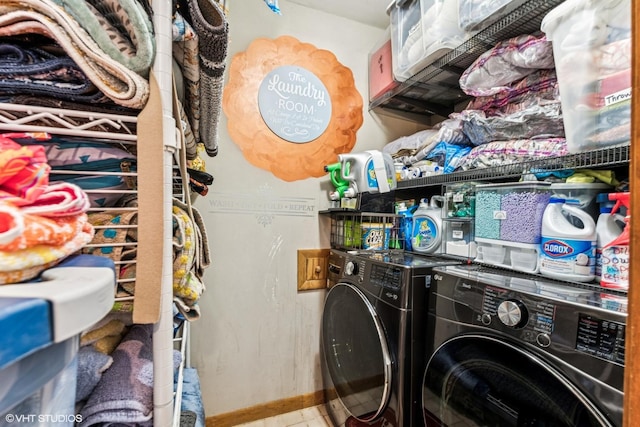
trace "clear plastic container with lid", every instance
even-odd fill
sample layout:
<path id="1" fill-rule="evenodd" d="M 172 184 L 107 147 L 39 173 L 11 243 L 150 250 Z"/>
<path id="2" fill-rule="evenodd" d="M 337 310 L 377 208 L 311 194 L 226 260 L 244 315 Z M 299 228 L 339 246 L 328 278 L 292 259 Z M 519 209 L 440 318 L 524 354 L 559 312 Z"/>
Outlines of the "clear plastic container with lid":
<path id="1" fill-rule="evenodd" d="M 536 244 L 540 242 L 540 233 L 543 213 L 551 194 L 550 188 L 551 184 L 543 182 L 517 182 L 519 183 L 486 184 L 476 185 L 475 207 L 475 238 L 494 239 L 519 243 Z"/>
<path id="2" fill-rule="evenodd" d="M 548 13 L 542 22 L 541 29 L 552 43 L 560 94 L 568 151 L 574 153 L 614 146 L 628 144 L 630 140 L 631 106 L 631 0 L 567 0 Z"/>
<path id="3" fill-rule="evenodd" d="M 404 81 L 415 75 L 427 66 L 464 42 L 466 34 L 459 26 L 457 1 L 433 0 L 395 0 L 387 8 L 391 24 L 391 39 L 393 71 L 394 77 L 399 81 Z"/>

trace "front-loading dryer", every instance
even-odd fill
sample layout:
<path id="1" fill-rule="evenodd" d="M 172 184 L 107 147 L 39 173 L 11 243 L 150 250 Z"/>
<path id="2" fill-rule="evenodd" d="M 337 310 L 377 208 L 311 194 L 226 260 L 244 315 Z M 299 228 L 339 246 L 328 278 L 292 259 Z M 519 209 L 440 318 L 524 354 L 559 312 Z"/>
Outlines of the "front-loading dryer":
<path id="1" fill-rule="evenodd" d="M 427 324 L 427 358 L 423 379 L 423 409 L 426 426 L 622 426 L 626 312 L 626 293 L 618 291 L 607 291 L 594 285 L 560 282 L 470 265 L 434 269 Z"/>
<path id="2" fill-rule="evenodd" d="M 424 365 L 425 307 L 433 267 L 458 264 L 459 261 L 432 256 L 424 256 L 402 251 L 363 251 L 350 253 L 332 249 L 329 259 L 329 290 L 326 297 L 322 317 L 321 344 L 321 361 L 327 410 L 335 425 L 348 427 L 365 426 L 405 427 L 422 425 L 421 400 L 421 372 Z"/>

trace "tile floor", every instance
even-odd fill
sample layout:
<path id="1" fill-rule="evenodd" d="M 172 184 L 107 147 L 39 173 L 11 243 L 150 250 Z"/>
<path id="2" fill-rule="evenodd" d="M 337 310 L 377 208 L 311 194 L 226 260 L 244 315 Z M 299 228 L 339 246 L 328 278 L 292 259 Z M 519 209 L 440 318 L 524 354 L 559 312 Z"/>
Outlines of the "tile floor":
<path id="1" fill-rule="evenodd" d="M 324 406 L 325 405 L 319 405 L 275 416 L 238 425 L 244 427 L 331 427 L 333 426 Z"/>

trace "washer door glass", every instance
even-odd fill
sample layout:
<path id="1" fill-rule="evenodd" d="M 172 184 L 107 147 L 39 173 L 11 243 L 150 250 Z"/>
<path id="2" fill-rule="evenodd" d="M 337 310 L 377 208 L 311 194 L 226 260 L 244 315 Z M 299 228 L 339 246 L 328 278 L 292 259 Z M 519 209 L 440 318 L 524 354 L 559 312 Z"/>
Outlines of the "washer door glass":
<path id="1" fill-rule="evenodd" d="M 492 337 L 474 335 L 457 337 L 443 344 L 434 354 L 428 362 L 423 382 L 423 406 L 426 426 L 454 425 L 458 427 L 465 426 L 606 426 L 611 424 L 593 405 L 588 399 L 552 367 L 532 354 Z"/>
<path id="2" fill-rule="evenodd" d="M 383 412 L 389 400 L 391 383 L 391 360 L 383 328 L 374 308 L 362 291 L 350 284 L 338 283 L 328 293 L 325 303 L 322 322 L 322 343 L 326 366 L 338 398 L 353 417 L 365 422 L 374 420 Z"/>

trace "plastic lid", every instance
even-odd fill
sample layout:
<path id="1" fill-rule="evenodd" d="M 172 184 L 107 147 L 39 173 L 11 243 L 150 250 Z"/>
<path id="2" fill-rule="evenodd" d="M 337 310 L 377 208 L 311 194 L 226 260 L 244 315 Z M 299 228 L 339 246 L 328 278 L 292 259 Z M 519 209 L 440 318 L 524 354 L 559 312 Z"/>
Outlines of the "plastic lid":
<path id="1" fill-rule="evenodd" d="M 566 201 L 566 199 L 557 197 L 552 197 L 549 199 L 549 203 L 565 203 Z"/>
<path id="2" fill-rule="evenodd" d="M 551 190 L 562 189 L 567 189 L 590 190 L 595 190 L 600 189 L 604 190 L 614 188 L 610 185 L 605 183 L 595 182 L 566 182 L 562 183 L 551 183 Z"/>
<path id="3" fill-rule="evenodd" d="M 0 297 L 0 329 L 2 333 L 0 337 L 0 369 L 34 352 L 51 344 L 53 340 L 51 320 L 51 308 L 48 302 L 43 299 L 35 298 L 6 298 Z"/>
<path id="4" fill-rule="evenodd" d="M 612 206 L 601 206 L 599 210 L 600 213 L 603 214 L 610 214 L 612 210 Z"/>
<path id="5" fill-rule="evenodd" d="M 579 200 L 577 199 L 566 199 L 565 198 L 564 203 L 569 204 L 579 205 L 581 204 Z"/>

